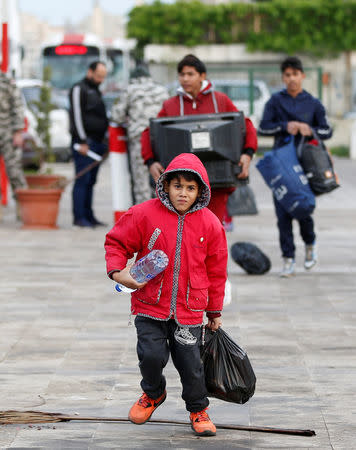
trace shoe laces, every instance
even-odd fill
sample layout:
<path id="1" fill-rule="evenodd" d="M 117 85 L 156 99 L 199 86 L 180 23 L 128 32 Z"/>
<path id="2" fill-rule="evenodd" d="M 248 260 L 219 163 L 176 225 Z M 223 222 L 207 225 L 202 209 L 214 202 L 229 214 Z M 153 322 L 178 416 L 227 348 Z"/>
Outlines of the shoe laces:
<path id="1" fill-rule="evenodd" d="M 196 422 L 209 422 L 210 420 L 210 419 L 205 409 L 204 410 L 194 413 L 192 413 L 193 417 L 193 420 Z"/>
<path id="2" fill-rule="evenodd" d="M 139 405 L 145 408 L 153 406 L 152 405 L 151 400 L 146 393 L 143 393 L 138 402 Z"/>

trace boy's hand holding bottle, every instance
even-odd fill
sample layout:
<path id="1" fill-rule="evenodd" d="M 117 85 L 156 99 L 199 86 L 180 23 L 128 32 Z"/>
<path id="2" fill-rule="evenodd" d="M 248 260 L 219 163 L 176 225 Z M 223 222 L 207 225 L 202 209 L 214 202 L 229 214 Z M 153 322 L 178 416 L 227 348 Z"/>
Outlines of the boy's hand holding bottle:
<path id="1" fill-rule="evenodd" d="M 133 278 L 130 273 L 130 268 L 134 265 L 132 264 L 119 272 L 114 272 L 112 276 L 112 278 L 115 282 L 128 288 L 134 290 L 139 289 L 143 287 L 147 284 L 147 281 L 142 283 L 140 283 Z"/>
<path id="2" fill-rule="evenodd" d="M 131 265 L 119 272 L 114 272 L 113 279 L 117 282 L 116 289 L 119 292 L 131 292 L 134 290 L 139 289 L 145 286 L 147 282 L 163 271 L 167 267 L 169 260 L 166 254 L 161 250 L 157 250 L 155 249 Z"/>

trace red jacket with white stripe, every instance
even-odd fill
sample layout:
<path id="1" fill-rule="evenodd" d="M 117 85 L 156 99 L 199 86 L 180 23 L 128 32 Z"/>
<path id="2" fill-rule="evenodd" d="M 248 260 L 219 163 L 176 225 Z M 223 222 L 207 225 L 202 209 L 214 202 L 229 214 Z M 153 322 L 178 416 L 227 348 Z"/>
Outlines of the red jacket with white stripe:
<path id="1" fill-rule="evenodd" d="M 137 252 L 137 259 L 141 258 L 153 249 L 163 250 L 168 256 L 169 264 L 165 270 L 147 283 L 144 287 L 132 293 L 131 308 L 133 314 L 160 320 L 168 320 L 174 317 L 178 324 L 196 326 L 202 324 L 204 310 L 210 318 L 218 316 L 222 310 L 226 278 L 228 253 L 225 232 L 218 218 L 206 207 L 210 200 L 210 186 L 206 171 L 200 160 L 193 154 L 184 153 L 174 158 L 157 182 L 157 198 L 134 206 L 125 213 L 107 235 L 105 243 L 107 270 L 109 277 L 114 272 L 125 268 L 128 260 Z M 204 188 L 197 201 L 187 213 L 181 215 L 175 210 L 163 188 L 163 182 L 167 173 L 179 170 L 193 171 L 202 179 Z"/>
<path id="2" fill-rule="evenodd" d="M 165 101 L 157 117 L 178 116 L 187 115 L 232 112 L 238 111 L 232 102 L 226 94 L 214 90 L 212 84 L 208 81 L 195 99 L 187 93 L 180 87 L 177 91 L 177 95 L 172 97 Z M 252 157 L 257 149 L 257 136 L 256 131 L 250 119 L 245 117 L 246 133 L 243 153 L 247 153 Z M 141 151 L 144 162 L 148 164 L 154 161 L 154 155 L 150 140 L 149 128 L 146 128 L 141 135 Z"/>

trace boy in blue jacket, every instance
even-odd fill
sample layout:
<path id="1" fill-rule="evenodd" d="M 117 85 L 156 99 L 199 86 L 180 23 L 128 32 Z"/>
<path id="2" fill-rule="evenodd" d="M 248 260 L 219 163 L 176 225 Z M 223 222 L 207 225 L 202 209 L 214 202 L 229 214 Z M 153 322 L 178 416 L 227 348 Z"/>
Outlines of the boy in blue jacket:
<path id="1" fill-rule="evenodd" d="M 322 141 L 332 136 L 332 130 L 327 120 L 324 107 L 319 100 L 303 89 L 302 85 L 305 75 L 301 60 L 296 57 L 288 57 L 281 64 L 282 79 L 286 88 L 274 94 L 266 104 L 261 122 L 258 131 L 260 135 L 275 136 L 274 148 L 282 147 L 294 135 L 296 147 L 302 137 L 312 137 L 314 131 Z M 295 249 L 292 224 L 292 216 L 274 200 L 275 209 L 278 221 L 279 239 L 284 264 L 280 277 L 289 277 L 295 274 Z M 299 221 L 300 233 L 305 245 L 305 256 L 304 267 L 309 270 L 317 263 L 317 255 L 315 243 L 316 239 L 313 218 L 309 216 Z"/>

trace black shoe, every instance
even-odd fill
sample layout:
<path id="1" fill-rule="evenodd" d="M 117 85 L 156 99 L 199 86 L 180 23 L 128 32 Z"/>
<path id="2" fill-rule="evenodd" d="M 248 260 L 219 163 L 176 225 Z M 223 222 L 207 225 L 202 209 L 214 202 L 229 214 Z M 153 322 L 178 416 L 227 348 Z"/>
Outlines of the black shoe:
<path id="1" fill-rule="evenodd" d="M 94 224 L 86 219 L 84 218 L 82 219 L 80 219 L 74 220 L 73 224 L 74 226 L 90 228 L 94 228 Z"/>
<path id="2" fill-rule="evenodd" d="M 94 226 L 109 226 L 105 223 L 100 221 L 95 218 L 94 218 L 90 220 L 90 223 Z"/>

